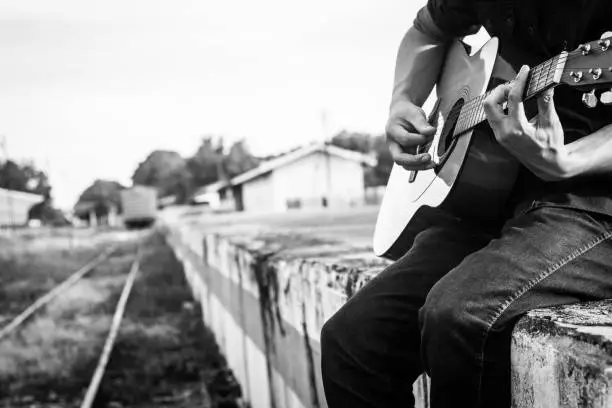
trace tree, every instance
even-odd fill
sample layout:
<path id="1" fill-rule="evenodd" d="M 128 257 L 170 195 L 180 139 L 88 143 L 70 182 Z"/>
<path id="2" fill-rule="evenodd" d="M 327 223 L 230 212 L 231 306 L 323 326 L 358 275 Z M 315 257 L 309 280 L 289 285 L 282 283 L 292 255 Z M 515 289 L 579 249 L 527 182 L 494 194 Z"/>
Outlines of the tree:
<path id="1" fill-rule="evenodd" d="M 204 137 L 199 147 L 194 156 L 188 159 L 187 165 L 188 169 L 191 174 L 194 186 L 198 187 L 213 183 L 221 179 L 227 178 L 223 168 L 223 139 L 219 139 L 215 142 L 212 137 Z"/>
<path id="2" fill-rule="evenodd" d="M 90 209 L 94 211 L 97 217 L 102 217 L 108 215 L 111 207 L 121 209 L 120 191 L 126 188 L 116 181 L 99 180 L 95 180 L 94 183 L 82 192 L 75 206 L 75 212 L 79 218 L 88 218 Z"/>
<path id="3" fill-rule="evenodd" d="M 377 165 L 373 168 L 366 169 L 365 174 L 365 186 L 372 186 L 385 185 L 390 174 L 393 163 L 392 157 L 388 149 L 384 135 L 371 135 L 366 133 L 356 132 L 350 132 L 343 130 L 331 138 L 331 144 L 343 148 L 367 154 L 375 153 L 377 160 Z"/>
<path id="4" fill-rule="evenodd" d="M 355 132 L 351 132 L 343 130 L 333 136 L 331 140 L 331 144 L 346 149 L 356 151 L 363 153 L 369 153 L 373 151 L 373 136 L 367 133 Z"/>
<path id="5" fill-rule="evenodd" d="M 50 193 L 51 188 L 48 181 L 47 175 L 42 171 L 38 169 L 31 163 L 19 164 L 12 160 L 8 160 L 0 165 L 0 188 L 10 189 L 16 191 L 26 192 L 48 196 Z"/>
<path id="6" fill-rule="evenodd" d="M 191 174 L 187 167 L 187 161 L 176 152 L 158 150 L 151 153 L 144 161 L 139 164 L 132 177 L 133 184 L 149 186 L 157 188 L 160 197 L 171 195 L 177 196 L 177 202 L 185 202 L 191 192 L 193 183 Z"/>
<path id="7" fill-rule="evenodd" d="M 42 225 L 58 226 L 65 226 L 70 224 L 69 221 L 61 210 L 54 208 L 52 201 L 49 196 L 46 196 L 45 200 L 32 206 L 28 212 L 28 220 L 36 220 L 40 221 Z"/>
<path id="8" fill-rule="evenodd" d="M 377 165 L 373 168 L 367 170 L 365 178 L 366 186 L 375 186 L 384 185 L 387 183 L 393 164 L 393 159 L 387 145 L 386 138 L 384 135 L 380 135 L 373 138 L 373 152 L 375 153 L 377 161 Z"/>
<path id="9" fill-rule="evenodd" d="M 256 167 L 259 165 L 259 160 L 251 154 L 244 140 L 239 140 L 232 144 L 227 154 L 223 158 L 223 165 L 224 171 L 229 177 L 233 177 L 239 174 L 243 173 Z"/>
<path id="10" fill-rule="evenodd" d="M 145 160 L 139 164 L 132 177 L 133 184 L 156 187 L 160 197 L 175 195 L 177 203 L 186 203 L 191 196 L 195 188 L 214 183 L 220 180 L 227 180 L 237 175 L 256 167 L 260 160 L 251 154 L 244 140 L 239 140 L 233 143 L 227 151 L 224 146 L 223 138 L 215 138 L 211 136 L 203 137 L 200 145 L 194 155 L 186 160 L 177 153 L 172 151 L 153 151 Z"/>

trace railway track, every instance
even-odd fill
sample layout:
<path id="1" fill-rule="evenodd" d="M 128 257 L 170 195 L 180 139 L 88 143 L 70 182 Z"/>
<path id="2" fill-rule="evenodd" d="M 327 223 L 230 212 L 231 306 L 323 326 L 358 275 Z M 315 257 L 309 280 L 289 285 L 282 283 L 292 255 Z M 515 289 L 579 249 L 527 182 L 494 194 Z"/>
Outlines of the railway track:
<path id="1" fill-rule="evenodd" d="M 56 272 L 48 273 L 51 264 L 41 263 L 39 272 L 28 272 L 18 267 L 11 272 L 2 274 L 2 260 L 0 256 L 0 274 L 17 292 L 7 292 L 3 300 L 0 286 L 0 306 L 6 306 L 11 322 L 0 331 L 11 327 L 0 342 L 0 407 L 57 408 L 129 407 L 136 408 L 153 408 L 238 407 L 241 391 L 219 350 L 211 333 L 204 327 L 199 307 L 194 307 L 191 292 L 184 278 L 182 267 L 159 233 L 121 241 L 120 247 L 98 247 L 86 257 L 70 251 L 65 253 L 80 261 L 61 263 L 71 267 L 58 269 L 57 255 L 50 257 Z M 41 297 L 35 300 L 18 292 L 31 293 L 30 285 L 37 285 L 44 289 L 33 291 Z M 50 290 L 44 282 L 54 275 L 54 282 L 65 279 Z M 90 261 L 66 279 L 66 270 L 76 269 L 88 260 Z M 19 252 L 19 259 L 28 259 Z M 42 290 L 49 292 L 40 296 Z"/>
<path id="2" fill-rule="evenodd" d="M 39 298 L 22 312 L 14 318 L 5 326 L 0 331 L 0 340 L 16 331 L 37 311 L 70 288 L 89 273 L 97 266 L 108 259 L 117 249 L 118 245 L 111 245 L 95 258 L 79 269 L 44 295 Z"/>
<path id="3" fill-rule="evenodd" d="M 102 379 L 115 343 L 124 314 L 128 299 L 130 294 L 137 274 L 139 270 L 141 252 L 140 248 L 131 267 L 116 308 L 113 317 L 110 329 L 97 365 L 80 408 L 90 408 L 93 404 Z"/>
<path id="4" fill-rule="evenodd" d="M 136 276 L 139 270 L 143 244 L 140 243 L 126 279 L 114 312 L 110 328 L 93 374 L 80 407 L 85 408 L 91 408 L 93 404 L 115 343 L 124 314 L 128 299 L 135 281 Z M 119 244 L 113 244 L 104 249 L 100 254 L 80 268 L 48 292 L 39 298 L 0 329 L 0 340 L 18 332 L 35 313 L 66 292 L 81 280 L 110 258 L 119 248 Z"/>

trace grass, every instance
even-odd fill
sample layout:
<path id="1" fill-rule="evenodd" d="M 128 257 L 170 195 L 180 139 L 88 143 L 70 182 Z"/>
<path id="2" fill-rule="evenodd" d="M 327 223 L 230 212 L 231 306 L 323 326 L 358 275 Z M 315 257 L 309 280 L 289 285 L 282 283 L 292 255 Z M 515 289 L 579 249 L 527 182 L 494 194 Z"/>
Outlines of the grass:
<path id="1" fill-rule="evenodd" d="M 68 234 L 18 237 L 0 249 L 0 312 L 7 321 L 96 255 L 111 242 L 121 242 L 121 248 L 106 262 L 35 315 L 17 334 L 0 342 L 0 406 L 65 407 L 79 406 L 98 360 L 113 314 L 141 235 L 108 232 L 95 235 L 85 235 L 76 240 Z M 203 324 L 198 307 L 194 305 L 180 265 L 161 235 L 152 235 L 144 247 L 140 271 L 129 299 L 121 329 L 96 400 L 96 407 L 192 407 L 235 408 L 240 395 L 240 388 L 220 353 L 212 334 Z"/>
<path id="2" fill-rule="evenodd" d="M 114 307 L 108 304 L 114 294 L 121 290 L 126 272 L 134 257 L 136 244 L 133 240 L 121 248 L 109 261 L 97 267 L 85 278 L 63 293 L 38 312 L 13 335 L 0 341 L 0 406 L 16 406 L 25 400 L 56 402 L 69 406 L 76 402 L 87 383 L 109 327 L 111 315 L 107 312 Z M 112 242 L 107 234 L 93 238 L 75 240 L 67 245 L 66 236 L 54 236 L 34 237 L 21 235 L 14 238 L 10 246 L 5 246 L 0 254 L 0 308 L 4 322 L 8 321 L 83 265 L 95 257 Z"/>
<path id="3" fill-rule="evenodd" d="M 212 334 L 202 323 L 199 307 L 195 307 L 180 264 L 161 236 L 156 235 L 149 242 L 143 254 L 140 273 L 127 306 L 123 324 L 97 400 L 103 407 L 107 401 L 136 407 L 167 406 L 208 406 L 218 408 L 233 408 L 238 406 L 235 400 L 241 396 L 240 388 L 219 350 Z"/>

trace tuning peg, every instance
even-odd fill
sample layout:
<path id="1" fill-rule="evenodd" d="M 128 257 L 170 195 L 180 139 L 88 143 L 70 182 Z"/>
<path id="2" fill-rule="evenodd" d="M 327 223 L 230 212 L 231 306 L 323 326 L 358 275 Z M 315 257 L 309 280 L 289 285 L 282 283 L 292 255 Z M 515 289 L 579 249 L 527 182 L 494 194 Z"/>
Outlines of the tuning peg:
<path id="1" fill-rule="evenodd" d="M 609 91 L 607 91 L 601 94 L 600 98 L 600 102 L 605 105 L 612 105 L 612 89 Z"/>
<path id="2" fill-rule="evenodd" d="M 589 92 L 582 95 L 582 101 L 587 108 L 592 108 L 596 107 L 598 102 L 597 98 L 595 94 L 595 90 L 593 88 L 593 90 Z"/>
<path id="3" fill-rule="evenodd" d="M 597 80 L 601 77 L 602 73 L 602 69 L 600 68 L 594 68 L 590 69 L 589 68 L 589 73 L 592 75 L 593 79 L 593 80 Z"/>
<path id="4" fill-rule="evenodd" d="M 574 82 L 576 82 L 577 83 L 581 81 L 583 77 L 583 73 L 580 71 L 572 71 L 568 74 L 573 78 Z"/>
<path id="5" fill-rule="evenodd" d="M 584 56 L 588 55 L 590 53 L 591 49 L 591 45 L 589 44 L 581 44 L 579 47 L 579 48 Z"/>

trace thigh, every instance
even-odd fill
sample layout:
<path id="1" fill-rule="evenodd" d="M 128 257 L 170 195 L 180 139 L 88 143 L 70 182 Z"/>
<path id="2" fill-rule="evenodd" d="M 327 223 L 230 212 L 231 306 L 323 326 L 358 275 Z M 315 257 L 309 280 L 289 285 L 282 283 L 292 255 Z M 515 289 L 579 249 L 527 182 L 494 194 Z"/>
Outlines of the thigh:
<path id="1" fill-rule="evenodd" d="M 415 358 L 414 364 L 420 366 L 418 354 L 420 339 L 418 324 L 418 312 L 432 286 L 467 255 L 481 248 L 491 240 L 491 234 L 484 231 L 478 226 L 441 212 L 431 210 L 421 216 L 414 228 L 418 228 L 412 247 L 403 257 L 376 276 L 354 295 L 336 314 L 330 321 L 330 325 L 336 333 L 335 338 L 343 349 L 363 365 L 367 366 L 369 370 L 391 375 L 400 380 L 401 374 L 407 367 L 407 358 Z"/>
<path id="2" fill-rule="evenodd" d="M 427 304 L 438 305 L 443 304 L 467 316 L 472 316 L 474 323 L 482 326 L 487 330 L 505 325 L 527 311 L 536 308 L 581 301 L 607 298 L 612 296 L 612 242 L 612 217 L 563 207 L 546 206 L 532 210 L 507 222 L 499 238 L 493 240 L 484 248 L 466 257 L 460 264 L 437 283 L 428 295 Z"/>
<path id="3" fill-rule="evenodd" d="M 561 207 L 542 207 L 507 222 L 499 238 L 493 240 L 482 249 L 468 256 L 455 268 L 437 282 L 429 293 L 425 305 L 421 310 L 423 363 L 432 377 L 432 397 L 437 401 L 448 401 L 448 395 L 459 395 L 462 390 L 475 401 L 479 398 L 483 406 L 502 406 L 501 401 L 509 400 L 510 348 L 512 328 L 519 317 L 530 309 L 612 297 L 612 221 L 610 217 Z"/>

